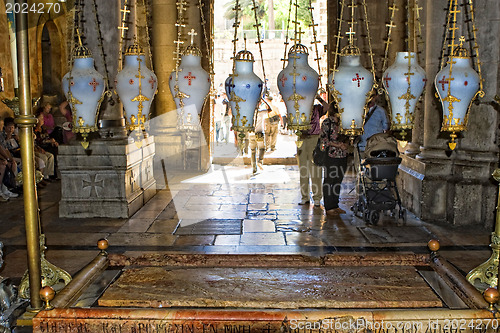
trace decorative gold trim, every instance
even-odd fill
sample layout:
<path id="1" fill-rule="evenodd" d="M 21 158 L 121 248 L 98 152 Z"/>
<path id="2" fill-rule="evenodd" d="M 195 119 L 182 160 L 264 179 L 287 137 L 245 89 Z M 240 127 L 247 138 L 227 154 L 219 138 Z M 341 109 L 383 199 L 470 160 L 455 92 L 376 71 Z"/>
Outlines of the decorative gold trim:
<path id="1" fill-rule="evenodd" d="M 53 286 L 63 281 L 65 286 L 72 280 L 71 275 L 64 270 L 52 264 L 46 260 L 45 255 L 45 251 L 47 248 L 45 245 L 45 234 L 40 234 L 39 238 L 41 262 L 41 270 L 42 274 L 41 286 Z M 19 297 L 25 299 L 30 299 L 29 284 L 29 274 L 28 269 L 24 274 L 19 287 Z"/>

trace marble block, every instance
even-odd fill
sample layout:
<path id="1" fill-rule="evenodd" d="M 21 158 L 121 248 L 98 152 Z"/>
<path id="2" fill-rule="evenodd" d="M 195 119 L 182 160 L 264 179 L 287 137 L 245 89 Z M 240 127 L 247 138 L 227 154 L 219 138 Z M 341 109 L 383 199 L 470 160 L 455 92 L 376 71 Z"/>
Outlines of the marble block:
<path id="1" fill-rule="evenodd" d="M 63 145 L 59 147 L 58 165 L 61 176 L 61 200 L 59 206 L 59 217 L 82 218 L 104 217 L 111 218 L 127 218 L 131 216 L 156 194 L 156 183 L 153 173 L 153 163 L 155 152 L 154 137 L 151 136 L 140 141 L 131 143 L 124 141 L 94 140 L 86 151 L 81 145 Z"/>

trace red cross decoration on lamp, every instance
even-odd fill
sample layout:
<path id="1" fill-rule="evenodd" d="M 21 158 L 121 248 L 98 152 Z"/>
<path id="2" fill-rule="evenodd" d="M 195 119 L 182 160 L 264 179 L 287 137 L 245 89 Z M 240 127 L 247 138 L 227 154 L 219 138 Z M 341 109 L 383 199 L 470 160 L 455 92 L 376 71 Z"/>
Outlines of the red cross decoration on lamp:
<path id="1" fill-rule="evenodd" d="M 184 76 L 185 79 L 188 79 L 188 85 L 191 86 L 192 80 L 196 79 L 196 77 L 194 76 L 192 76 L 192 72 L 189 72 L 187 76 Z"/>
<path id="2" fill-rule="evenodd" d="M 448 80 L 445 79 L 445 76 L 443 76 L 443 78 L 439 81 L 437 82 L 440 83 L 442 86 L 442 90 L 445 91 L 445 86 L 443 85 L 448 84 Z"/>
<path id="3" fill-rule="evenodd" d="M 89 81 L 89 85 L 93 87 L 93 92 L 97 91 L 96 90 L 96 88 L 99 84 L 94 77 L 90 83 Z"/>
<path id="4" fill-rule="evenodd" d="M 358 72 L 357 74 L 356 72 L 356 77 L 351 80 L 354 81 L 352 82 L 357 81 L 357 87 L 360 87 L 360 81 L 365 79 L 363 78 L 365 77 L 360 77 Z"/>
<path id="5" fill-rule="evenodd" d="M 285 87 L 285 82 L 288 80 L 286 76 L 284 75 L 283 75 L 280 80 L 282 84 L 282 87 Z"/>
<path id="6" fill-rule="evenodd" d="M 388 89 L 389 87 L 389 81 L 390 81 L 393 79 L 391 78 L 387 75 L 386 75 L 383 80 L 385 81 L 385 84 Z"/>

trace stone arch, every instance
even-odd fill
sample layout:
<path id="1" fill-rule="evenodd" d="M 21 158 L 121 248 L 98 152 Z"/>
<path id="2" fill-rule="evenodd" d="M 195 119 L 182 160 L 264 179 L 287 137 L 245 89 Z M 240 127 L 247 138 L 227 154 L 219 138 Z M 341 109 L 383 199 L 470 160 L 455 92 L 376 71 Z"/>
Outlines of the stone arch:
<path id="1" fill-rule="evenodd" d="M 46 15 L 41 15 L 37 27 L 36 40 L 38 71 L 40 82 L 40 94 L 57 95 L 62 95 L 61 84 L 62 76 L 64 75 L 63 70 L 65 67 L 65 55 L 63 47 L 63 36 L 60 28 L 56 22 Z"/>

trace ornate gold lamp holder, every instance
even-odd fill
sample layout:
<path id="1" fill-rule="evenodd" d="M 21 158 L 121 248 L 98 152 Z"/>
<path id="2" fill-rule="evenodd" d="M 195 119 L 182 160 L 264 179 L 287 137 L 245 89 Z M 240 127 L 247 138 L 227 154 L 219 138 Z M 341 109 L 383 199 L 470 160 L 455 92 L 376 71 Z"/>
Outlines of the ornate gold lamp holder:
<path id="1" fill-rule="evenodd" d="M 495 229 L 491 236 L 491 242 L 490 246 L 492 250 L 492 255 L 488 260 L 472 270 L 466 276 L 467 280 L 479 290 L 484 291 L 489 287 L 498 288 L 499 263 L 500 253 L 500 191 L 499 193 L 497 203 Z M 492 175 L 497 182 L 499 182 L 499 190 L 500 188 L 500 168 L 497 168 Z"/>
<path id="2" fill-rule="evenodd" d="M 440 66 L 440 70 L 435 78 L 436 96 L 440 99 L 443 109 L 443 119 L 441 131 L 450 132 L 450 136 L 451 140 L 448 145 L 451 150 L 455 149 L 457 144 L 456 140 L 458 132 L 466 131 L 470 108 L 474 100 L 478 97 L 484 97 L 483 82 L 481 71 L 481 63 L 479 59 L 479 47 L 477 43 L 477 29 L 475 25 L 474 14 L 474 9 L 472 0 L 468 0 L 462 7 L 464 11 L 469 11 L 463 16 L 468 16 L 467 24 L 471 25 L 470 29 L 466 29 L 473 32 L 468 38 L 472 49 L 475 62 L 475 70 L 471 65 L 471 57 L 465 46 L 466 40 L 464 36 L 460 36 L 458 46 L 456 36 L 459 29 L 457 23 L 457 15 L 462 12 L 459 8 L 458 0 L 450 0 L 446 28 L 446 35 L 444 39 L 443 47 Z M 445 51 L 449 45 L 449 50 L 448 61 L 444 67 Z"/>
<path id="3" fill-rule="evenodd" d="M 328 87 L 332 96 L 338 105 L 341 122 L 341 133 L 351 137 L 351 141 L 357 136 L 363 133 L 364 119 L 367 112 L 367 104 L 372 96 L 373 91 L 377 91 L 378 85 L 376 81 L 373 54 L 366 2 L 362 0 L 360 5 L 354 0 L 349 1 L 343 0 L 341 2 L 339 23 L 338 28 L 338 35 L 336 35 L 336 50 L 334 53 L 334 67 L 331 71 Z M 356 27 L 360 17 L 364 22 L 364 28 L 366 35 L 366 43 L 371 66 L 370 70 L 365 69 L 361 64 L 361 51 L 356 45 Z M 349 37 L 346 45 L 341 49 L 341 41 L 344 37 L 342 33 Z M 350 11 L 350 19 L 344 18 L 346 9 Z M 361 6 L 363 11 L 360 15 L 356 9 Z M 345 21 L 349 26 L 347 30 L 343 28 Z M 342 62 L 337 66 L 338 58 Z"/>

